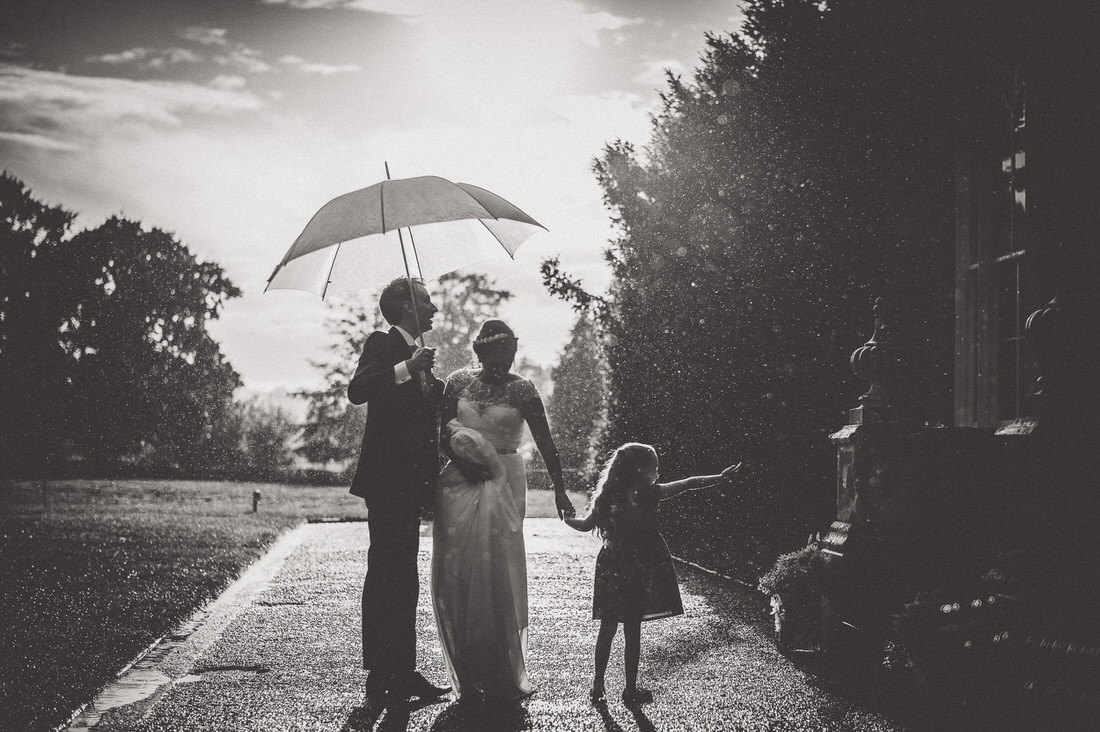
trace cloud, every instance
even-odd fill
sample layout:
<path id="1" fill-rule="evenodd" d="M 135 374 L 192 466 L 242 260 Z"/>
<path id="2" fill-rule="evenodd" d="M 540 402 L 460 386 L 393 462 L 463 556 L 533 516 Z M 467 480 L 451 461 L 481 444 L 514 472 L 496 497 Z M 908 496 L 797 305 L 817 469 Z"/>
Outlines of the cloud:
<path id="1" fill-rule="evenodd" d="M 177 35 L 185 40 L 205 45 L 226 45 L 228 41 L 226 40 L 227 30 L 223 28 L 211 28 L 199 26 L 189 26 L 177 31 Z"/>
<path id="2" fill-rule="evenodd" d="M 352 4 L 352 0 L 261 0 L 261 4 L 268 5 L 283 5 L 294 8 L 301 9 L 340 9 Z"/>
<path id="3" fill-rule="evenodd" d="M 0 131 L 7 140 L 57 150 L 70 149 L 74 146 L 96 141 L 101 137 L 115 137 L 156 128 L 173 128 L 181 126 L 185 116 L 225 116 L 258 111 L 264 105 L 258 97 L 238 89 L 209 87 L 189 83 L 166 81 L 137 81 L 113 78 L 78 76 L 0 63 Z"/>
<path id="4" fill-rule="evenodd" d="M 223 90 L 240 90 L 246 88 L 247 82 L 244 77 L 237 75 L 217 75 L 209 84 L 210 87 Z"/>
<path id="5" fill-rule="evenodd" d="M 27 52 L 29 48 L 27 44 L 22 42 L 16 42 L 4 41 L 0 43 L 0 59 L 14 60 L 23 57 Z"/>
<path id="6" fill-rule="evenodd" d="M 201 61 L 201 57 L 191 50 L 182 48 L 168 48 L 164 49 L 137 47 L 117 53 L 86 57 L 85 61 L 89 63 L 98 63 L 110 65 L 135 65 L 141 68 L 152 69 L 159 69 L 169 65 L 181 63 L 196 63 Z"/>
<path id="7" fill-rule="evenodd" d="M 414 16 L 423 14 L 429 10 L 431 4 L 429 0 L 260 0 L 263 5 L 280 5 L 303 10 L 352 10 L 398 16 Z"/>
<path id="8" fill-rule="evenodd" d="M 678 59 L 663 59 L 657 60 L 645 61 L 641 72 L 633 78 L 634 82 L 654 88 L 664 88 L 666 84 L 666 71 L 670 71 L 675 75 L 689 77 L 693 71 Z"/>
<path id="9" fill-rule="evenodd" d="M 643 19 L 629 18 L 611 14 L 605 11 L 599 11 L 594 13 L 584 13 L 581 17 L 581 21 L 575 26 L 584 43 L 591 46 L 599 46 L 603 38 L 608 37 L 617 45 L 623 43 L 624 37 L 619 31 L 631 25 L 639 25 L 643 23 Z"/>
<path id="10" fill-rule="evenodd" d="M 272 72 L 275 68 L 262 59 L 262 52 L 243 46 L 238 46 L 227 54 L 214 57 L 214 62 L 220 65 L 239 69 L 251 73 L 265 73 Z"/>
<path id="11" fill-rule="evenodd" d="M 250 74 L 265 74 L 285 70 L 298 73 L 327 76 L 362 71 L 363 67 L 357 64 L 345 64 L 335 65 L 309 61 L 297 55 L 286 55 L 280 58 L 277 66 L 265 60 L 261 51 L 239 44 L 209 58 L 209 62 L 221 67 L 229 68 Z M 181 63 L 201 63 L 208 60 L 192 50 L 177 47 L 164 48 L 136 47 L 120 52 L 85 57 L 85 62 L 119 66 L 131 66 L 147 70 L 155 70 Z M 187 40 L 206 45 L 227 47 L 229 43 L 224 29 L 191 26 L 177 33 Z M 225 83 L 235 84 L 242 77 L 234 75 L 219 75 L 210 85 L 216 88 L 226 88 Z"/>
<path id="12" fill-rule="evenodd" d="M 316 74 L 326 76 L 342 73 L 357 72 L 363 71 L 362 67 L 357 64 L 334 65 L 309 62 L 297 56 L 284 56 L 278 60 L 282 66 L 290 70 L 305 74 Z"/>
<path id="13" fill-rule="evenodd" d="M 8 132 L 0 131 L 0 140 L 6 140 L 20 145 L 37 148 L 45 150 L 60 151 L 71 151 L 77 149 L 76 145 L 39 134 L 15 132 Z"/>

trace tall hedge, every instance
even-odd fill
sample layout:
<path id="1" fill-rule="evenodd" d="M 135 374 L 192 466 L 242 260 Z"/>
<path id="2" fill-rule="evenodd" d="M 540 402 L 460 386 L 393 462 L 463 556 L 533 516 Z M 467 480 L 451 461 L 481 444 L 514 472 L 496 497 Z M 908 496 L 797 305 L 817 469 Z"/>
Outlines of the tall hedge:
<path id="1" fill-rule="evenodd" d="M 889 388 L 900 412 L 915 420 L 949 421 L 952 360 L 954 169 L 952 109 L 956 52 L 964 35 L 943 2 L 757 0 L 747 3 L 747 21 L 736 33 L 706 36 L 703 60 L 689 81 L 671 75 L 644 151 L 622 140 L 609 145 L 593 166 L 619 233 L 606 252 L 614 281 L 601 303 L 611 378 L 608 444 L 638 439 L 657 446 L 666 478 L 719 469 L 737 459 L 749 463 L 739 487 L 678 498 L 663 507 L 665 532 L 675 552 L 751 579 L 781 551 L 800 546 L 808 530 L 826 526 L 835 512 L 835 451 L 826 436 L 840 426 L 866 386 L 851 375 L 848 356 L 871 336 L 874 298 L 885 297 L 892 338 L 903 355 L 903 367 Z M 553 270 L 546 279 L 553 291 L 571 294 L 567 277 Z"/>

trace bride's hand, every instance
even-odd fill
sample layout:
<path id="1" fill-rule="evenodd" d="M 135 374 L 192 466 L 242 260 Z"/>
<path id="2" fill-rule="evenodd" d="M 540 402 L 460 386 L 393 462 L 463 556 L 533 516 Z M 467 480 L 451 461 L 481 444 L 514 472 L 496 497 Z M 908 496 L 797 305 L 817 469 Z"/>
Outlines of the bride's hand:
<path id="1" fill-rule="evenodd" d="M 491 478 L 491 472 L 488 467 L 470 460 L 456 457 L 453 461 L 457 469 L 466 480 L 471 483 L 478 483 L 486 481 Z"/>
<path id="2" fill-rule="evenodd" d="M 565 490 L 555 491 L 555 502 L 559 519 L 574 518 L 576 512 Z"/>

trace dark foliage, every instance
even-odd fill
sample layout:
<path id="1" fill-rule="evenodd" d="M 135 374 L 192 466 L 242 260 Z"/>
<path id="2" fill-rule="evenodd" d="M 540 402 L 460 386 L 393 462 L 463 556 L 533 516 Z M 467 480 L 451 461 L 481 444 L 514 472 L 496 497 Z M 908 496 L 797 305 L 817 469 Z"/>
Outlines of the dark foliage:
<path id="1" fill-rule="evenodd" d="M 64 435 L 57 432 L 57 424 L 68 419 L 71 388 L 67 380 L 70 359 L 55 335 L 74 307 L 68 291 L 58 285 L 54 274 L 59 270 L 66 238 L 75 213 L 35 200 L 22 183 L 10 175 L 5 174 L 0 177 L 0 399 L 4 412 L 3 423 L 0 427 L 0 469 L 42 467 L 55 460 L 61 449 Z"/>
<path id="2" fill-rule="evenodd" d="M 168 470 L 185 470 L 228 462 L 237 440 L 232 430 L 232 392 L 241 382 L 206 329 L 226 300 L 240 294 L 216 264 L 201 262 L 169 233 L 114 216 L 96 228 L 68 236 L 73 213 L 37 202 L 19 180 L 6 174 L 0 180 L 0 381 L 6 412 L 0 436 L 1 471 L 7 475 L 46 474 L 64 469 L 61 463 L 79 461 L 84 472 L 108 474 L 128 463 L 156 463 Z"/>
<path id="3" fill-rule="evenodd" d="M 607 403 L 607 369 L 598 327 L 590 315 L 582 312 L 574 325 L 570 340 L 562 351 L 559 364 L 553 371 L 554 391 L 548 406 L 548 412 L 554 436 L 565 470 L 578 481 L 577 489 L 590 489 L 594 484 L 600 446 L 598 441 L 606 427 Z"/>

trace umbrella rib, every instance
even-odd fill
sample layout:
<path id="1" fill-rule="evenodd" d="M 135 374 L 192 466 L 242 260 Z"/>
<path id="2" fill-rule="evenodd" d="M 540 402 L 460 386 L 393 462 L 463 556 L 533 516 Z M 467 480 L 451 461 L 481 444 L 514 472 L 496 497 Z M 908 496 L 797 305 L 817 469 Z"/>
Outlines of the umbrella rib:
<path id="1" fill-rule="evenodd" d="M 379 186 L 379 207 L 381 222 L 381 230 L 383 235 L 387 232 L 386 228 L 384 194 L 385 186 L 380 183 Z M 387 166 L 387 176 L 388 174 L 388 164 Z"/>
<path id="2" fill-rule="evenodd" d="M 328 288 L 331 283 L 331 276 L 336 259 L 338 256 L 342 242 L 337 242 L 332 260 L 331 259 L 329 270 L 321 296 L 322 301 L 324 300 L 327 293 Z"/>
<path id="3" fill-rule="evenodd" d="M 423 270 L 420 263 L 418 254 L 412 232 L 412 228 L 408 226 L 407 230 L 410 238 L 410 242 L 419 277 L 423 279 Z"/>
<path id="4" fill-rule="evenodd" d="M 498 216 L 496 216 L 480 201 L 468 191 L 460 186 L 453 184 L 457 187 L 471 200 L 479 207 L 490 215 L 487 217 L 476 217 L 479 222 L 484 218 L 491 218 L 494 220 L 500 220 Z"/>
<path id="5" fill-rule="evenodd" d="M 479 218 L 477 220 L 493 237 L 513 261 L 514 259 L 514 253 L 512 253 L 504 243 L 485 223 L 483 219 Z M 494 217 L 494 221 L 499 219 Z"/>

